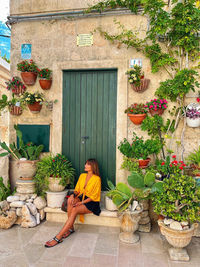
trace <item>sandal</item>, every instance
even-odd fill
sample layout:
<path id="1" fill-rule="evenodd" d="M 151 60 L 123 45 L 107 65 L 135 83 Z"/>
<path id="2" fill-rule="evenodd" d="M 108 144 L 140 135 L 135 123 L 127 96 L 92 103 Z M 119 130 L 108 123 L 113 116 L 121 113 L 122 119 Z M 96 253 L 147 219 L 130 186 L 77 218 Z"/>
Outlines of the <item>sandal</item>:
<path id="1" fill-rule="evenodd" d="M 52 247 L 56 246 L 58 244 L 63 242 L 63 240 L 61 239 L 59 239 L 55 237 L 49 241 L 46 242 L 45 247 L 49 248 Z M 53 245 L 49 245 L 46 243 L 53 241 L 54 239 L 57 243 Z"/>
<path id="2" fill-rule="evenodd" d="M 62 239 L 65 239 L 75 232 L 75 230 L 73 229 L 69 229 L 67 233 L 65 233 L 62 237 Z"/>

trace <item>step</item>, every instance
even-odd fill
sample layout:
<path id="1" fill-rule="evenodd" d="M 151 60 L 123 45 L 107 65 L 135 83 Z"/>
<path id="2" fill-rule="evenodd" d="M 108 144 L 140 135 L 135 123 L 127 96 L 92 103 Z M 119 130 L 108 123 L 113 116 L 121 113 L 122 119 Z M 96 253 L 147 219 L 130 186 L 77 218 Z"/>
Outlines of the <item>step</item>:
<path id="1" fill-rule="evenodd" d="M 100 216 L 97 216 L 93 214 L 85 214 L 84 217 L 84 224 L 93 225 L 105 226 L 120 227 L 120 222 L 116 212 L 109 211 L 104 209 L 102 209 Z M 56 222 L 66 222 L 67 218 L 67 212 L 62 211 L 60 208 L 54 208 L 46 207 L 44 211 L 46 212 L 46 219 L 47 221 Z M 80 224 L 82 223 L 79 220 L 79 215 L 74 223 Z"/>

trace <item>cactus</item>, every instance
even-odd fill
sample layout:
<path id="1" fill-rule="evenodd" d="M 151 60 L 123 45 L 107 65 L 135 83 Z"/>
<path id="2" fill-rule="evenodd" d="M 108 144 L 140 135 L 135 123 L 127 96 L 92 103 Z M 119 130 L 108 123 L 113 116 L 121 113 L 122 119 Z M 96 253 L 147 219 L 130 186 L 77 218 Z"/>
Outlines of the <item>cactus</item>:
<path id="1" fill-rule="evenodd" d="M 128 181 L 129 185 L 136 189 L 134 192 L 135 197 L 140 198 L 147 198 L 151 196 L 149 195 L 155 192 L 162 192 L 163 190 L 163 182 L 156 182 L 154 173 L 148 172 L 143 176 L 136 172 L 132 172 L 130 176 L 128 177 Z"/>

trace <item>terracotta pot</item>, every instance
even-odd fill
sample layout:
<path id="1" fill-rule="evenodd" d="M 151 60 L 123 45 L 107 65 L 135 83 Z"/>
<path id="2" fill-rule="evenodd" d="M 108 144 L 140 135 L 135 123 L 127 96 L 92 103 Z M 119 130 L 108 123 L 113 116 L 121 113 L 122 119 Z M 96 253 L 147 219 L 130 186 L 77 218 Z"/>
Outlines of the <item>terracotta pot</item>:
<path id="1" fill-rule="evenodd" d="M 41 106 L 40 102 L 36 102 L 33 104 L 28 104 L 28 107 L 32 113 L 39 113 L 42 108 L 42 104 Z"/>
<path id="2" fill-rule="evenodd" d="M 26 87 L 23 88 L 21 85 L 16 88 L 12 88 L 12 93 L 14 93 L 16 95 L 22 94 L 26 91 Z"/>
<path id="3" fill-rule="evenodd" d="M 120 242 L 121 241 L 125 243 L 135 243 L 139 241 L 139 235 L 134 233 L 138 228 L 138 224 L 141 218 L 141 213 L 143 210 L 139 211 L 133 211 L 135 212 L 126 211 L 119 214 L 119 218 L 121 223 L 121 232 L 119 235 Z"/>
<path id="4" fill-rule="evenodd" d="M 39 79 L 39 81 L 40 85 L 43 90 L 49 90 L 52 84 L 52 79 L 48 80 L 49 79 Z"/>
<path id="5" fill-rule="evenodd" d="M 48 185 L 50 191 L 55 192 L 60 192 L 64 190 L 65 188 L 65 186 L 59 184 L 61 178 L 49 177 L 48 179 L 49 183 L 49 187 Z"/>
<path id="6" fill-rule="evenodd" d="M 139 125 L 140 125 L 145 118 L 146 118 L 146 114 L 127 114 L 129 118 L 134 124 Z"/>
<path id="7" fill-rule="evenodd" d="M 13 115 L 18 116 L 22 114 L 22 108 L 17 106 L 11 106 L 9 109 L 10 114 Z"/>
<path id="8" fill-rule="evenodd" d="M 24 180 L 31 180 L 31 178 L 33 178 L 36 173 L 37 167 L 36 165 L 39 160 L 29 161 L 31 160 L 18 160 L 17 162 L 18 172 L 20 177 L 25 178 L 27 178 Z M 27 179 L 28 178 L 30 179 Z"/>
<path id="9" fill-rule="evenodd" d="M 140 86 L 136 86 L 133 84 L 131 84 L 132 89 L 137 92 L 140 93 L 144 92 L 148 87 L 150 82 L 150 79 L 141 79 L 141 81 Z"/>
<path id="10" fill-rule="evenodd" d="M 37 73 L 31 72 L 21 72 L 21 76 L 23 80 L 26 85 L 34 85 L 36 81 L 37 77 Z"/>
<path id="11" fill-rule="evenodd" d="M 156 110 L 154 110 L 150 109 L 149 111 L 152 116 L 157 115 L 162 115 L 164 111 L 164 109 L 160 108 Z"/>
<path id="12" fill-rule="evenodd" d="M 165 236 L 167 240 L 173 247 L 178 248 L 183 248 L 187 246 L 190 242 L 194 233 L 195 228 L 199 225 L 196 223 L 192 224 L 192 226 L 187 230 L 175 230 L 170 228 L 164 224 L 162 220 L 158 220 L 158 224 L 160 228 L 161 233 Z"/>
<path id="13" fill-rule="evenodd" d="M 139 164 L 140 169 L 141 168 L 143 168 L 147 167 L 151 159 L 149 158 L 145 159 L 147 160 L 140 159 L 138 160 Z"/>

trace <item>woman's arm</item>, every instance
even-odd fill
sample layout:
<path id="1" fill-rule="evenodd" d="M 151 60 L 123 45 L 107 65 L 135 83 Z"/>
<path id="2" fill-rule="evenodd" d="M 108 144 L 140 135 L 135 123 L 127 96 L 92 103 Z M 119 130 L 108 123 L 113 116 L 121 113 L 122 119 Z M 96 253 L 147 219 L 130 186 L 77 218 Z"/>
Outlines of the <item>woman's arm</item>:
<path id="1" fill-rule="evenodd" d="M 85 199 L 84 201 L 80 201 L 75 204 L 74 207 L 82 205 L 87 203 L 93 200 L 90 198 Z"/>

